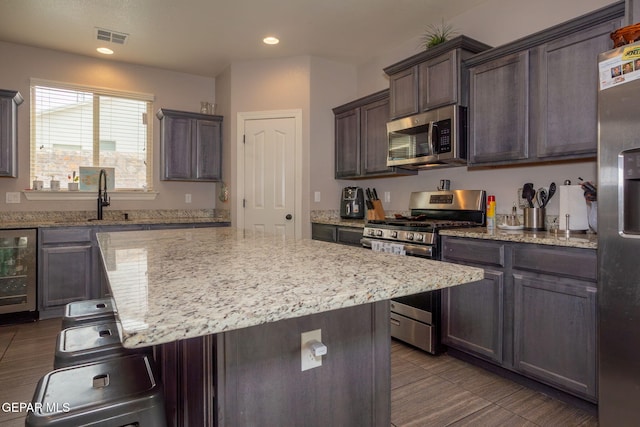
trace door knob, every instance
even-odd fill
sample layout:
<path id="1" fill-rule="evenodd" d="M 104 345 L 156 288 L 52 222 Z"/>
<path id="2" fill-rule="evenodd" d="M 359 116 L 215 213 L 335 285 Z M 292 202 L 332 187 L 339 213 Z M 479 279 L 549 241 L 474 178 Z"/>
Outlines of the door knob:
<path id="1" fill-rule="evenodd" d="M 292 219 L 292 215 L 291 214 L 287 214 L 285 218 L 287 219 L 285 220 L 290 220 Z"/>

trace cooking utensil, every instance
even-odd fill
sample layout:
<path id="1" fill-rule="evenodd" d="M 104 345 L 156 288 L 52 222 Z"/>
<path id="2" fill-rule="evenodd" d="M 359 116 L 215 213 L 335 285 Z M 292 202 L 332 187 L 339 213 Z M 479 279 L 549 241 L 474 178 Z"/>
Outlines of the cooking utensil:
<path id="1" fill-rule="evenodd" d="M 372 189 L 373 195 L 373 200 L 379 200 L 376 189 L 374 188 Z"/>
<path id="2" fill-rule="evenodd" d="M 543 188 L 542 187 L 537 190 L 537 195 L 536 200 L 537 198 L 538 205 L 540 208 L 544 208 L 546 206 L 548 199 L 547 191 Z"/>
<path id="3" fill-rule="evenodd" d="M 555 182 L 552 182 L 549 187 L 548 193 L 547 196 L 547 205 L 548 203 L 556 192 L 556 186 Z"/>
<path id="4" fill-rule="evenodd" d="M 531 183 L 527 183 L 523 184 L 522 197 L 527 200 L 529 207 L 532 208 L 534 207 L 533 202 L 533 200 L 535 196 L 535 191 L 533 188 L 533 184 Z"/>

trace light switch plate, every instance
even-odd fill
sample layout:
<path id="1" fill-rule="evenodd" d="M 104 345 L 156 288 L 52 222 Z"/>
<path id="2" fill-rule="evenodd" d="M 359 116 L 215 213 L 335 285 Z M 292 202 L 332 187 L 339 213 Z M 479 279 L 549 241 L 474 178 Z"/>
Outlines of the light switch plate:
<path id="1" fill-rule="evenodd" d="M 321 342 L 321 329 L 305 332 L 301 334 L 301 371 L 303 371 L 318 367 L 322 365 L 322 356 L 315 357 L 312 352 L 310 344 L 315 341 Z"/>
<path id="2" fill-rule="evenodd" d="M 192 201 L 192 195 L 190 193 L 186 193 L 185 196 L 185 203 L 191 203 Z"/>

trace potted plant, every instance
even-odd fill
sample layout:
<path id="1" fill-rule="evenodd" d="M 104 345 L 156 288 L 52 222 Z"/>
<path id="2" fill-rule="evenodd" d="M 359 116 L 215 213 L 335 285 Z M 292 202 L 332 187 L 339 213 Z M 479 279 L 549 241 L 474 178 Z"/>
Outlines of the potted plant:
<path id="1" fill-rule="evenodd" d="M 436 46 L 445 42 L 453 36 L 457 34 L 457 32 L 451 24 L 446 23 L 442 20 L 441 24 L 432 24 L 428 26 L 424 33 L 422 37 L 422 43 L 426 49 Z"/>
<path id="2" fill-rule="evenodd" d="M 68 176 L 69 181 L 71 182 L 68 182 L 68 191 L 78 191 L 79 187 L 79 177 L 74 170 L 73 174 Z"/>

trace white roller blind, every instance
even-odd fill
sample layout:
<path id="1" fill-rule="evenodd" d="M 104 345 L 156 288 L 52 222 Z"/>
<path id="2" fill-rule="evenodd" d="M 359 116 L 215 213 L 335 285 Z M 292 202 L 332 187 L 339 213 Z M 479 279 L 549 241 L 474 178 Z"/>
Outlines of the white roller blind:
<path id="1" fill-rule="evenodd" d="M 151 97 L 143 94 L 129 94 L 98 88 L 90 88 L 46 82 L 32 81 L 31 96 L 31 179 L 43 179 L 46 188 L 53 177 L 65 183 L 68 176 L 79 172 L 79 166 L 106 167 L 115 167 L 115 188 L 123 190 L 151 190 L 152 177 L 151 152 L 152 106 Z"/>

